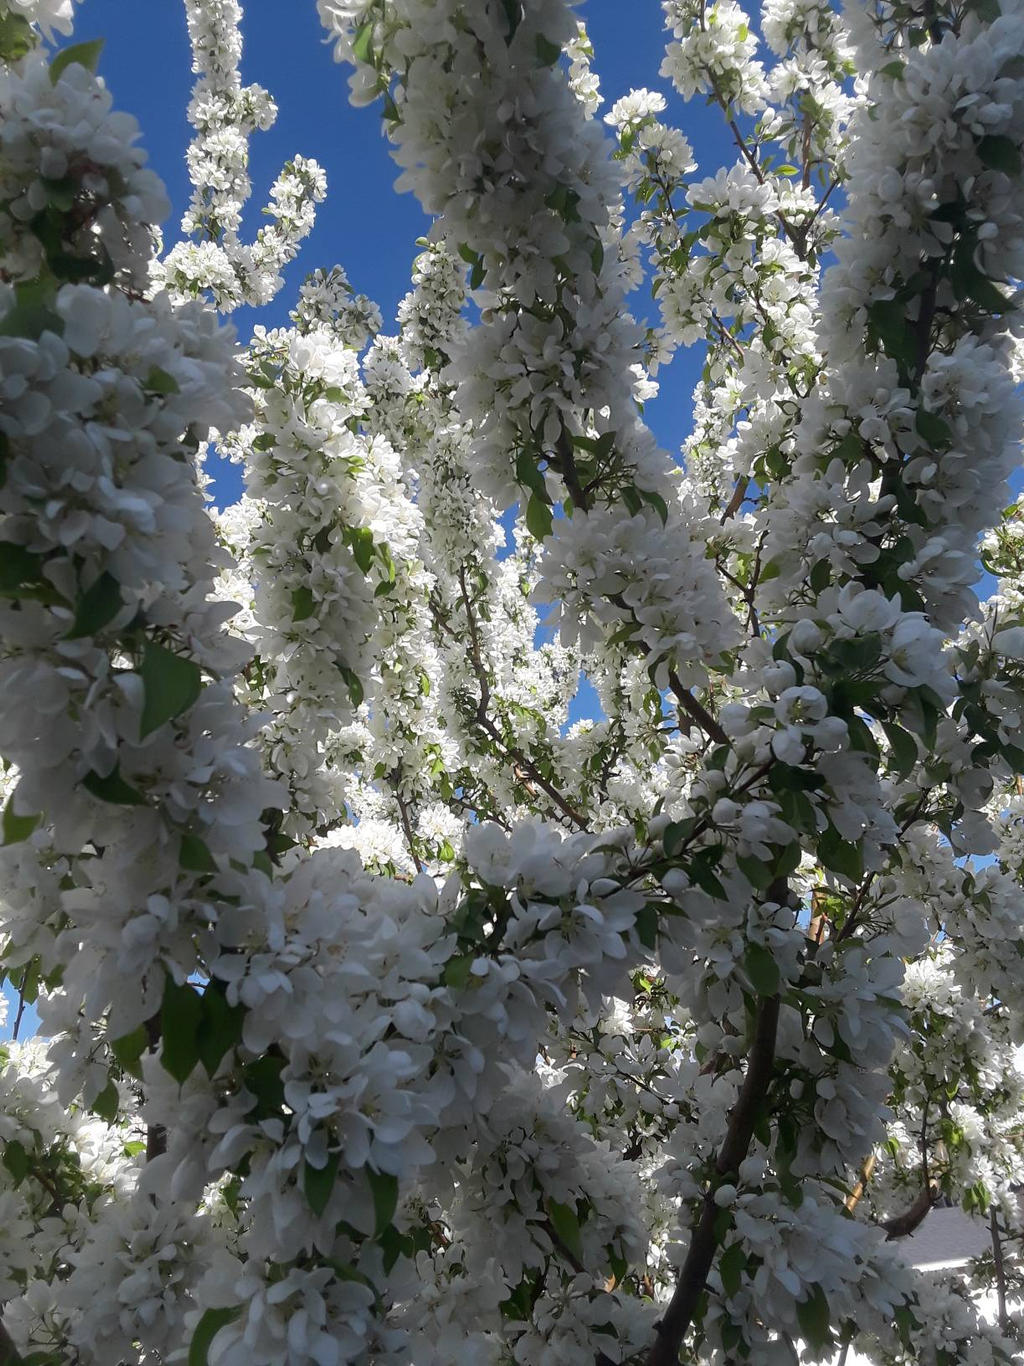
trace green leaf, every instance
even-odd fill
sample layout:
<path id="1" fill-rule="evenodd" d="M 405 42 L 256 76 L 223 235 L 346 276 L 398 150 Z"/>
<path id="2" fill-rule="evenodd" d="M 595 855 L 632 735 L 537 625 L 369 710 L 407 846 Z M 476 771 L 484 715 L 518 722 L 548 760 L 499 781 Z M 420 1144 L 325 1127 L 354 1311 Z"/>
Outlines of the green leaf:
<path id="1" fill-rule="evenodd" d="M 13 808 L 13 794 L 4 807 L 2 819 L 3 846 L 7 846 L 22 842 L 32 834 L 39 824 L 41 819 L 41 814 L 23 815 L 17 815 Z"/>
<path id="2" fill-rule="evenodd" d="M 120 1100 L 117 1088 L 113 1081 L 108 1079 L 107 1083 L 94 1100 L 90 1108 L 92 1112 L 109 1124 L 114 1122 L 118 1115 Z"/>
<path id="3" fill-rule="evenodd" d="M 796 1304 L 795 1309 L 802 1334 L 810 1346 L 819 1353 L 831 1344 L 831 1335 L 829 1330 L 830 1320 L 830 1312 L 827 1298 L 820 1284 L 814 1284 L 808 1298 Z"/>
<path id="4" fill-rule="evenodd" d="M 339 666 L 339 670 L 349 690 L 350 697 L 354 706 L 360 706 L 364 698 L 364 690 L 362 682 L 357 674 L 350 668 L 346 666 Z"/>
<path id="5" fill-rule="evenodd" d="M 825 867 L 855 882 L 859 881 L 863 875 L 863 855 L 860 846 L 842 839 L 834 828 L 830 826 L 818 837 L 818 853 Z"/>
<path id="6" fill-rule="evenodd" d="M 769 997 L 777 995 L 780 987 L 780 975 L 778 966 L 770 950 L 763 945 L 756 943 L 749 943 L 743 958 L 744 969 L 758 995 Z"/>
<path id="7" fill-rule="evenodd" d="M 17 1140 L 11 1140 L 5 1143 L 2 1160 L 14 1180 L 16 1187 L 24 1180 L 30 1169 L 30 1159 L 24 1146 Z"/>
<path id="8" fill-rule="evenodd" d="M 736 861 L 738 866 L 752 887 L 759 891 L 766 891 L 773 879 L 772 869 L 767 865 L 757 858 L 746 856 L 737 856 Z"/>
<path id="9" fill-rule="evenodd" d="M 686 841 L 692 833 L 696 823 L 691 817 L 677 822 L 670 822 L 665 828 L 663 836 L 663 845 L 666 856 L 670 858 L 675 858 L 681 853 Z"/>
<path id="10" fill-rule="evenodd" d="M 179 858 L 179 863 L 183 870 L 200 873 L 213 873 L 217 871 L 217 865 L 207 845 L 199 836 L 187 832 L 181 839 Z"/>
<path id="11" fill-rule="evenodd" d="M 525 518 L 527 527 L 536 540 L 542 541 L 551 534 L 553 522 L 553 515 L 550 507 L 533 493 L 527 503 Z"/>
<path id="12" fill-rule="evenodd" d="M 444 984 L 458 990 L 465 988 L 471 978 L 471 967 L 475 956 L 471 954 L 452 956 L 446 963 L 442 975 L 442 980 Z"/>
<path id="13" fill-rule="evenodd" d="M 105 570 L 88 589 L 78 599 L 73 623 L 65 639 L 75 639 L 94 636 L 114 618 L 124 605 L 119 582 Z"/>
<path id="14" fill-rule="evenodd" d="M 242 1311 L 240 1307 L 207 1309 L 200 1318 L 190 1343 L 187 1366 L 207 1366 L 209 1349 L 217 1333 L 225 1326 L 239 1317 Z"/>
<path id="15" fill-rule="evenodd" d="M 1019 175 L 1022 167 L 1020 150 L 1015 140 L 1007 136 L 991 134 L 981 138 L 977 144 L 977 152 L 979 157 L 986 166 L 1013 176 Z"/>
<path id="16" fill-rule="evenodd" d="M 302 585 L 291 592 L 292 617 L 294 622 L 298 623 L 312 617 L 315 609 L 314 599 L 312 591 L 308 586 Z"/>
<path id="17" fill-rule="evenodd" d="M 347 530 L 346 538 L 358 566 L 364 574 L 368 573 L 373 564 L 375 547 L 372 531 L 365 527 L 358 527 Z"/>
<path id="18" fill-rule="evenodd" d="M 539 62 L 542 67 L 551 67 L 559 60 L 562 50 L 559 45 L 552 42 L 542 34 L 537 34 L 536 39 L 536 49 Z"/>
<path id="19" fill-rule="evenodd" d="M 56 85 L 62 73 L 73 64 L 81 65 L 92 73 L 96 72 L 104 44 L 104 39 L 96 39 L 70 46 L 57 53 L 50 65 L 50 79 L 52 84 Z"/>
<path id="20" fill-rule="evenodd" d="M 148 1035 L 144 1025 L 140 1025 L 134 1030 L 110 1043 L 111 1051 L 117 1061 L 124 1070 L 135 1076 L 141 1076 L 140 1061 L 148 1043 Z"/>
<path id="21" fill-rule="evenodd" d="M 742 1282 L 742 1274 L 746 1266 L 747 1260 L 746 1251 L 741 1243 L 732 1243 L 722 1255 L 719 1262 L 719 1272 L 726 1297 L 731 1297 L 737 1294 Z"/>
<path id="22" fill-rule="evenodd" d="M 643 499 L 656 510 L 661 520 L 663 525 L 667 524 L 668 516 L 668 506 L 663 497 L 656 492 L 648 490 L 641 489 L 640 492 Z"/>
<path id="23" fill-rule="evenodd" d="M 107 776 L 101 776 L 93 770 L 82 779 L 82 785 L 91 795 L 104 802 L 121 805 L 146 805 L 146 797 L 142 792 L 132 786 L 121 777 L 118 764 Z"/>
<path id="24" fill-rule="evenodd" d="M 27 19 L 20 15 L 4 14 L 0 19 L 0 60 L 6 63 L 17 61 L 35 46 L 35 35 Z"/>
<path id="25" fill-rule="evenodd" d="M 314 1167 L 307 1161 L 304 1167 L 304 1191 L 310 1207 L 315 1215 L 320 1216 L 325 1209 L 336 1180 L 339 1164 L 339 1154 L 331 1154 L 325 1166 L 321 1168 Z"/>
<path id="26" fill-rule="evenodd" d="M 352 55 L 355 62 L 361 63 L 372 64 L 372 43 L 374 27 L 372 18 L 365 21 L 358 29 L 352 44 Z"/>
<path id="27" fill-rule="evenodd" d="M 164 724 L 191 708 L 198 698 L 202 687 L 201 671 L 198 664 L 155 643 L 147 640 L 144 646 L 140 673 L 144 687 L 144 703 L 140 726 L 140 739 L 144 739 Z"/>
<path id="28" fill-rule="evenodd" d="M 891 766 L 899 777 L 903 777 L 910 773 L 918 762 L 918 748 L 914 736 L 894 722 L 882 722 L 882 728 L 890 744 L 892 762 Z"/>
<path id="29" fill-rule="evenodd" d="M 370 1168 L 366 1168 L 367 1179 L 370 1185 L 375 1217 L 374 1237 L 379 1239 L 391 1222 L 397 1208 L 398 1198 L 398 1180 L 394 1175 L 375 1171 Z"/>
<path id="30" fill-rule="evenodd" d="M 152 366 L 147 376 L 143 386 L 146 390 L 159 395 L 168 395 L 180 393 L 180 387 L 176 379 L 166 371 L 159 367 Z"/>
<path id="31" fill-rule="evenodd" d="M 17 336 L 37 340 L 45 330 L 61 336 L 64 330 L 63 321 L 53 308 L 57 289 L 52 279 L 37 279 L 17 283 L 14 288 L 14 304 L 0 319 L 0 336 Z"/>
<path id="32" fill-rule="evenodd" d="M 199 1060 L 198 1032 L 203 1019 L 203 1005 L 199 994 L 187 983 L 180 986 L 167 977 L 161 1011 L 162 1048 L 160 1058 L 163 1067 L 181 1084 L 190 1076 Z"/>
<path id="33" fill-rule="evenodd" d="M 583 1250 L 579 1217 L 575 1206 L 561 1203 L 552 1199 L 547 1199 L 546 1206 L 550 1223 L 559 1241 L 579 1264 L 583 1262 Z"/>
<path id="34" fill-rule="evenodd" d="M 918 409 L 915 419 L 916 431 L 932 446 L 939 449 L 947 449 L 952 439 L 952 430 L 948 422 L 940 416 L 923 409 Z"/>
<path id="35" fill-rule="evenodd" d="M 280 1077 L 285 1061 L 284 1057 L 267 1054 L 246 1065 L 243 1070 L 244 1087 L 254 1096 L 254 1103 L 246 1117 L 260 1119 L 278 1114 L 284 1102 L 284 1087 Z"/>
<path id="36" fill-rule="evenodd" d="M 660 919 L 657 905 L 653 903 L 647 903 L 636 912 L 635 925 L 638 939 L 642 945 L 650 951 L 654 951 L 657 947 L 659 923 Z"/>
<path id="37" fill-rule="evenodd" d="M 37 582 L 41 579 L 42 561 L 41 557 L 30 552 L 22 545 L 11 542 L 0 542 L 0 594 L 7 596 L 16 595 L 18 589 L 27 583 Z"/>
<path id="38" fill-rule="evenodd" d="M 213 1076 L 226 1053 L 241 1041 L 245 1012 L 243 1005 L 229 1005 L 222 989 L 212 981 L 207 986 L 201 998 L 201 1017 L 196 1034 L 196 1045 L 199 1059 L 208 1075 Z"/>

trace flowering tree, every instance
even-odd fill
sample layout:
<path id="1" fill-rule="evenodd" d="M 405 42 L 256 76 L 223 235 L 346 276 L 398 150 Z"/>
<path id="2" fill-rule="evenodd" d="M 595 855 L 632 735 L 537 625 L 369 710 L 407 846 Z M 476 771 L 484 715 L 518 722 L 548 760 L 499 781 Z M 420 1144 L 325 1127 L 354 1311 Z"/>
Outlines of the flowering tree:
<path id="1" fill-rule="evenodd" d="M 0 2 L 0 552 L 3 976 L 40 1010 L 42 1036 L 4 1046 L 0 1089 L 0 1363 L 6 1366 L 582 1365 L 825 1361 L 855 1348 L 877 1363 L 995 1363 L 1020 1359 L 1021 1223 L 1012 1188 L 1024 1161 L 1024 511 L 1007 494 L 1020 432 L 1024 10 L 1021 0 L 883 0 L 839 14 L 822 0 L 765 0 L 759 36 L 734 0 L 666 0 L 666 80 L 718 107 L 736 142 L 736 164 L 707 177 L 654 91 L 634 91 L 602 117 L 589 40 L 567 0 L 318 0 L 356 103 L 379 103 L 402 179 L 434 219 L 392 334 L 338 266 L 309 276 L 285 330 L 258 329 L 244 350 L 217 314 L 273 298 L 326 190 L 321 169 L 297 156 L 273 187 L 267 228 L 242 241 L 248 138 L 275 117 L 267 91 L 241 85 L 238 0 L 185 0 L 196 75 L 184 239 L 162 252 L 163 191 L 97 74 L 98 45 L 51 48 L 71 28 L 71 0 Z M 944 1198 L 990 1219 L 993 1251 L 958 1278 L 924 1279 L 908 1267 L 905 1240 Z M 659 364 L 694 343 L 708 351 L 682 464 L 659 450 L 642 419 Z M 245 498 L 211 512 L 204 460 L 211 443 L 245 467 Z M 581 671 L 599 693 L 602 719 L 568 724 Z M 641 327 L 626 302 L 641 285 L 656 296 L 657 322 Z M 979 1321 L 973 1296 L 994 1290 L 999 1322 Z M 978 604 L 979 557 L 999 588 Z"/>

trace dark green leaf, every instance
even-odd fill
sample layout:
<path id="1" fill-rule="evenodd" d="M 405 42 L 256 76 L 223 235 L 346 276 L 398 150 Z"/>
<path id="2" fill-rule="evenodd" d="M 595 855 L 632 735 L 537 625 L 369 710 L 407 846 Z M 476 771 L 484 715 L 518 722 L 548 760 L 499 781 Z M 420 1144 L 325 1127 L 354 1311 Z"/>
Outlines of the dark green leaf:
<path id="1" fill-rule="evenodd" d="M 339 1154 L 331 1154 L 324 1168 L 315 1168 L 307 1161 L 304 1167 L 304 1191 L 310 1207 L 315 1215 L 320 1216 L 326 1207 L 337 1177 L 339 1162 Z"/>
<path id="2" fill-rule="evenodd" d="M 22 545 L 11 542 L 0 542 L 0 594 L 12 597 L 23 584 L 37 582 L 41 579 L 42 561 L 41 557 L 30 552 Z"/>
<path id="3" fill-rule="evenodd" d="M 553 518 L 551 509 L 534 494 L 528 499 L 525 516 L 526 523 L 530 532 L 537 540 L 542 541 L 552 533 Z"/>
<path id="4" fill-rule="evenodd" d="M 238 1318 L 242 1311 L 240 1307 L 207 1309 L 200 1318 L 190 1343 L 187 1366 L 207 1366 L 209 1349 L 217 1333 L 225 1326 Z"/>
<path id="5" fill-rule="evenodd" d="M 181 1084 L 190 1076 L 199 1060 L 198 1032 L 203 1018 L 203 1006 L 199 994 L 187 983 L 180 986 L 167 978 L 161 1012 L 161 1031 L 162 1039 L 161 1064 Z"/>
<path id="6" fill-rule="evenodd" d="M 111 1051 L 122 1068 L 133 1075 L 140 1076 L 140 1061 L 148 1043 L 148 1035 L 144 1025 L 140 1025 L 130 1033 L 112 1041 L 110 1045 Z"/>
<path id="7" fill-rule="evenodd" d="M 664 526 L 667 522 L 668 518 L 668 507 L 663 497 L 659 494 L 653 491 L 645 490 L 640 490 L 642 496 L 647 503 L 655 509 L 659 516 Z"/>
<path id="8" fill-rule="evenodd" d="M 144 739 L 161 726 L 189 709 L 199 697 L 202 686 L 201 672 L 198 664 L 151 641 L 145 642 L 140 673 L 144 687 L 144 703 L 140 726 L 140 738 Z"/>
<path id="9" fill-rule="evenodd" d="M 11 845 L 22 842 L 32 834 L 39 824 L 41 819 L 41 814 L 23 815 L 16 814 L 13 808 L 13 795 L 8 800 L 3 812 L 2 823 L 3 846 Z"/>
<path id="10" fill-rule="evenodd" d="M 737 1294 L 742 1282 L 742 1274 L 746 1266 L 747 1260 L 746 1251 L 741 1243 L 734 1243 L 725 1250 L 720 1259 L 719 1271 L 724 1291 L 727 1296 L 731 1297 Z"/>
<path id="11" fill-rule="evenodd" d="M 94 1100 L 90 1108 L 92 1112 L 109 1124 L 114 1122 L 118 1115 L 120 1099 L 117 1088 L 111 1079 L 107 1083 Z"/>
<path id="12" fill-rule="evenodd" d="M 551 1226 L 558 1240 L 578 1263 L 583 1262 L 583 1249 L 579 1217 L 575 1206 L 548 1199 L 546 1205 Z"/>
<path id="13" fill-rule="evenodd" d="M 891 748 L 891 766 L 900 777 L 904 777 L 911 772 L 918 760 L 918 747 L 913 735 L 895 723 L 883 721 L 882 726 Z"/>
<path id="14" fill-rule="evenodd" d="M 149 391 L 161 395 L 168 395 L 180 393 L 180 387 L 176 379 L 166 371 L 156 366 L 152 366 L 144 382 L 144 388 Z"/>
<path id="15" fill-rule="evenodd" d="M 179 857 L 179 864 L 184 870 L 200 873 L 212 873 L 217 871 L 217 865 L 207 845 L 198 835 L 187 833 L 182 836 Z"/>
<path id="16" fill-rule="evenodd" d="M 670 823 L 664 828 L 663 843 L 665 854 L 670 858 L 675 858 L 682 850 L 686 841 L 692 833 L 696 823 L 692 818 Z"/>
<path id="17" fill-rule="evenodd" d="M 346 666 L 339 666 L 340 672 L 348 688 L 353 705 L 357 707 L 361 705 L 364 697 L 364 689 L 361 680 L 354 671 Z"/>
<path id="18" fill-rule="evenodd" d="M 830 1313 L 828 1300 L 820 1284 L 814 1284 L 808 1298 L 796 1304 L 796 1312 L 801 1331 L 808 1344 L 816 1351 L 821 1351 L 831 1344 L 830 1323 Z"/>
<path id="19" fill-rule="evenodd" d="M 856 882 L 863 876 L 863 855 L 860 846 L 842 839 L 834 828 L 830 826 L 818 837 L 818 852 L 822 862 L 826 868 Z"/>
<path id="20" fill-rule="evenodd" d="M 308 586 L 302 585 L 291 592 L 291 601 L 293 621 L 299 623 L 312 617 L 315 609 L 314 599 L 312 591 Z"/>
<path id="21" fill-rule="evenodd" d="M 367 1179 L 370 1185 L 375 1217 L 375 1226 L 374 1237 L 379 1238 L 391 1223 L 397 1207 L 398 1199 L 398 1179 L 393 1175 L 366 1168 Z"/>
<path id="22" fill-rule="evenodd" d="M 18 60 L 31 50 L 35 44 L 35 35 L 27 19 L 20 15 L 6 14 L 0 16 L 0 60 L 8 64 Z"/>
<path id="23" fill-rule="evenodd" d="M 1019 175 L 1022 168 L 1020 149 L 1013 138 L 1002 135 L 989 134 L 981 138 L 977 145 L 978 156 L 986 166 L 1013 176 Z"/>
<path id="24" fill-rule="evenodd" d="M 561 48 L 556 44 L 552 42 L 542 34 L 538 34 L 536 38 L 536 49 L 540 65 L 544 67 L 550 67 L 558 61 L 561 55 Z"/>
<path id="25" fill-rule="evenodd" d="M 474 957 L 471 953 L 452 957 L 446 963 L 442 975 L 443 983 L 458 990 L 465 988 L 471 978 L 471 968 Z"/>
<path id="26" fill-rule="evenodd" d="M 119 765 L 109 775 L 102 776 L 93 771 L 87 774 L 82 780 L 82 787 L 99 800 L 113 804 L 126 805 L 146 805 L 146 799 L 143 793 L 129 784 L 120 776 Z"/>
<path id="27" fill-rule="evenodd" d="M 647 903 L 637 911 L 635 922 L 637 937 L 642 945 L 652 952 L 656 949 L 658 937 L 659 916 L 657 906 L 652 903 Z"/>
<path id="28" fill-rule="evenodd" d="M 778 993 L 780 985 L 780 972 L 771 951 L 763 945 L 756 943 L 749 943 L 746 949 L 743 961 L 745 971 L 758 995 L 771 997 Z"/>
<path id="29" fill-rule="evenodd" d="M 736 863 L 753 888 L 759 891 L 766 891 L 773 879 L 773 873 L 770 867 L 757 858 L 746 856 L 737 856 Z"/>
<path id="30" fill-rule="evenodd" d="M 3 1154 L 3 1163 L 11 1174 L 16 1186 L 24 1180 L 30 1169 L 30 1160 L 27 1152 L 23 1145 L 17 1140 L 11 1140 L 5 1144 Z"/>
<path id="31" fill-rule="evenodd" d="M 18 336 L 37 340 L 45 330 L 61 336 L 64 330 L 63 321 L 53 308 L 57 289 L 51 279 L 24 281 L 15 285 L 13 306 L 0 318 L 0 336 Z"/>
<path id="32" fill-rule="evenodd" d="M 267 1054 L 246 1065 L 243 1070 L 244 1087 L 254 1096 L 254 1103 L 246 1117 L 263 1118 L 279 1113 L 284 1101 L 284 1088 L 280 1076 L 285 1061 L 283 1057 Z"/>
<path id="33" fill-rule="evenodd" d="M 64 71 L 73 64 L 81 65 L 92 73 L 96 72 L 104 44 L 104 39 L 96 39 L 70 46 L 57 53 L 50 65 L 50 80 L 55 86 Z"/>
<path id="34" fill-rule="evenodd" d="M 66 638 L 71 639 L 94 636 L 114 618 L 124 605 L 118 581 L 105 570 L 77 601 L 74 620 Z"/>
<path id="35" fill-rule="evenodd" d="M 213 1076 L 226 1053 L 241 1041 L 245 1010 L 242 1005 L 230 1005 L 220 987 L 212 981 L 207 986 L 201 1001 L 201 1016 L 196 1035 L 198 1056 L 209 1077 Z"/>
<path id="36" fill-rule="evenodd" d="M 919 409 L 916 414 L 915 425 L 918 432 L 934 449 L 947 449 L 952 438 L 952 429 L 947 421 L 938 415 L 923 409 Z"/>

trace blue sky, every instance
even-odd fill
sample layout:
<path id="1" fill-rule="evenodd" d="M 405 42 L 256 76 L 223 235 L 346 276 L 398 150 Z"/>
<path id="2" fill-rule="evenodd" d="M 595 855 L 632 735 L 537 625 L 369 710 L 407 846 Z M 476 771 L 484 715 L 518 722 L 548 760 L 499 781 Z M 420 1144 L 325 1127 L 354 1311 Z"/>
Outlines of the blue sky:
<path id="1" fill-rule="evenodd" d="M 267 133 L 255 134 L 251 144 L 251 171 L 254 189 L 248 221 L 250 236 L 255 230 L 269 187 L 282 164 L 296 153 L 315 158 L 327 171 L 329 190 L 315 229 L 287 275 L 286 286 L 272 306 L 258 314 L 242 310 L 234 317 L 244 339 L 254 321 L 283 324 L 304 274 L 319 266 L 343 265 L 356 289 L 376 299 L 389 328 L 397 303 L 408 288 L 416 238 L 429 226 L 412 196 L 392 189 L 396 173 L 383 135 L 378 106 L 354 110 L 348 103 L 348 69 L 335 63 L 317 16 L 315 0 L 243 0 L 245 48 L 242 69 L 243 80 L 265 85 L 279 105 L 278 123 Z M 105 38 L 100 68 L 118 107 L 137 116 L 151 163 L 167 185 L 174 209 L 166 229 L 168 244 L 175 239 L 178 220 L 190 194 L 183 156 L 188 137 L 186 111 L 192 80 L 183 6 L 179 0 L 80 0 L 75 39 Z M 586 0 L 578 9 L 590 28 L 606 108 L 637 85 L 660 89 L 670 100 L 669 116 L 686 130 L 706 174 L 734 156 L 719 113 L 698 101 L 685 106 L 658 75 L 666 38 L 658 0 Z M 665 449 L 677 450 L 686 434 L 701 357 L 694 351 L 680 356 L 661 376 L 662 394 L 647 407 L 647 417 Z M 636 297 L 637 314 L 654 320 L 657 311 L 650 298 Z"/>

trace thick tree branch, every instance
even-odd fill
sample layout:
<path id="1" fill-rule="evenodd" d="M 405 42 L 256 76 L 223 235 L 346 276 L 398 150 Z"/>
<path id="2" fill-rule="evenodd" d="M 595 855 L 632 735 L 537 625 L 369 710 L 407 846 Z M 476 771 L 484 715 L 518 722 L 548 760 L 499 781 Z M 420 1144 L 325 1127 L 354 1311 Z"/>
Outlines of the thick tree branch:
<path id="1" fill-rule="evenodd" d="M 720 725 L 684 685 L 675 671 L 670 671 L 669 676 L 670 688 L 680 707 L 718 744 L 729 744 L 728 737 Z"/>
<path id="2" fill-rule="evenodd" d="M 990 1209 L 990 1227 L 996 1282 L 999 1325 L 1005 1332 L 1009 1325 L 1007 1310 L 1007 1294 L 1005 1262 L 1002 1241 L 1000 1234 L 996 1206 L 992 1205 Z"/>
<path id="3" fill-rule="evenodd" d="M 719 1241 L 715 1227 L 719 1210 L 714 1198 L 715 1190 L 729 1174 L 735 1172 L 748 1151 L 758 1113 L 767 1093 L 773 1073 L 780 1006 L 780 999 L 776 996 L 761 1000 L 746 1075 L 730 1119 L 728 1130 L 715 1164 L 714 1176 L 705 1195 L 699 1220 L 692 1233 L 689 1249 L 668 1308 L 657 1327 L 658 1338 L 648 1357 L 648 1366 L 677 1366 L 681 1343 L 689 1327 L 712 1266 Z M 780 889 L 776 884 L 767 894 L 774 899 L 784 899 L 789 890 L 785 885 Z"/>
<path id="4" fill-rule="evenodd" d="M 888 1242 L 912 1235 L 923 1222 L 933 1207 L 938 1192 L 934 1186 L 925 1186 L 908 1209 L 903 1213 L 883 1222 L 882 1226 L 886 1232 Z"/>

